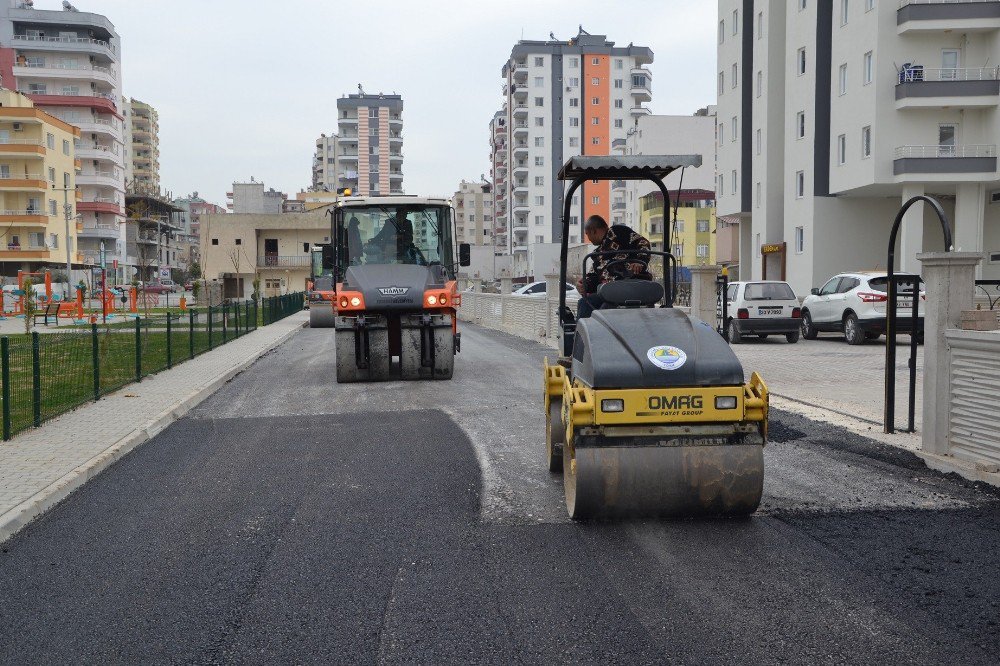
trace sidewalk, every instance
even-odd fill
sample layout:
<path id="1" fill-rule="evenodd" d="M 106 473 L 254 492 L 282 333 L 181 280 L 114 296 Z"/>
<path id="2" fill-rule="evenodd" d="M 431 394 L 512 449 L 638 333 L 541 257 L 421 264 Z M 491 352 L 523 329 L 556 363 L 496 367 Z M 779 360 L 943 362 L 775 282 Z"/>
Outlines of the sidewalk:
<path id="1" fill-rule="evenodd" d="M 130 451 L 154 436 L 268 351 L 281 344 L 308 322 L 308 312 L 303 311 L 257 330 L 171 369 L 154 375 L 45 423 L 41 427 L 24 431 L 8 442 L 0 443 L 0 542 L 4 541 L 30 521 L 50 508 Z"/>

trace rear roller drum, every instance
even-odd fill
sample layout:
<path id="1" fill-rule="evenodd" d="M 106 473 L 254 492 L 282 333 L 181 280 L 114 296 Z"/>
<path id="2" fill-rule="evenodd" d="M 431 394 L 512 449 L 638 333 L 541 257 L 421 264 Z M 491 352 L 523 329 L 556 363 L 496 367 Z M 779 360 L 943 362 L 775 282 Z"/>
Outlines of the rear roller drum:
<path id="1" fill-rule="evenodd" d="M 559 473 L 563 471 L 565 429 L 562 418 L 562 398 L 557 398 L 550 399 L 546 420 L 546 442 L 547 462 L 549 471 L 553 473 Z"/>
<path id="2" fill-rule="evenodd" d="M 310 328 L 331 328 L 335 326 L 336 316 L 328 301 L 323 301 L 320 303 L 315 303 L 310 307 L 309 312 Z"/>
<path id="3" fill-rule="evenodd" d="M 342 383 L 348 383 L 370 381 L 385 381 L 389 380 L 390 361 L 388 345 L 388 331 L 384 329 L 368 329 L 369 355 L 369 368 L 357 368 L 357 362 L 355 336 L 363 334 L 352 330 L 337 331 L 335 337 L 337 382 Z"/>
<path id="4" fill-rule="evenodd" d="M 590 446 L 582 448 L 563 446 L 564 486 L 568 513 L 575 521 L 596 518 L 678 518 L 717 515 L 747 515 L 753 513 L 760 503 L 763 483 L 763 463 L 762 446 L 755 444 L 734 444 L 721 446 L 636 446 L 624 447 Z"/>
<path id="5" fill-rule="evenodd" d="M 425 329 L 417 328 L 402 328 L 401 333 L 400 366 L 402 380 L 437 379 L 449 379 L 453 378 L 455 351 L 455 339 L 450 327 L 439 327 L 430 329 L 430 342 L 433 346 L 433 367 L 423 364 L 422 334 Z"/>

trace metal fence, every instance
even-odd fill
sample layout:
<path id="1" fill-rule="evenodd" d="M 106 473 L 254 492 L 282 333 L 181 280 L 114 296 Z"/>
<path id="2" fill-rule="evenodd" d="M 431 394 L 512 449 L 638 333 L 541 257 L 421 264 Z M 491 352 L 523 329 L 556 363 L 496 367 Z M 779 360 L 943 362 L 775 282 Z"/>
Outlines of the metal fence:
<path id="1" fill-rule="evenodd" d="M 260 304 L 249 300 L 202 308 L 193 308 L 181 313 L 166 313 L 102 324 L 67 328 L 55 333 L 0 336 L 0 402 L 3 440 L 8 440 L 15 434 L 146 377 L 197 356 L 302 309 L 303 293 L 263 299 Z"/>

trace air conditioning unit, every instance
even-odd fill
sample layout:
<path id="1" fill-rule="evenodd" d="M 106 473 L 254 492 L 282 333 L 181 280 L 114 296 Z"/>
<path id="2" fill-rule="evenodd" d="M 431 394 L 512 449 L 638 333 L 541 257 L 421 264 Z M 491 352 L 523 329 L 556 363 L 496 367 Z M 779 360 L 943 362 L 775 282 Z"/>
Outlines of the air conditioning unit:
<path id="1" fill-rule="evenodd" d="M 22 123 L 16 122 L 14 123 L 13 124 L 13 131 L 20 132 L 18 131 L 23 131 L 23 128 Z"/>

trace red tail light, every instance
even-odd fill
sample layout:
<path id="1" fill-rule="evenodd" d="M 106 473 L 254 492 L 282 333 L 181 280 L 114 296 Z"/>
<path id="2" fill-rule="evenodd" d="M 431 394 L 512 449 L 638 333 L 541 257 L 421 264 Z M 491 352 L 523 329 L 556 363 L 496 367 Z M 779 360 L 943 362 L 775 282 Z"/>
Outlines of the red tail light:
<path id="1" fill-rule="evenodd" d="M 801 312 L 800 308 L 796 307 L 792 309 L 792 318 L 801 318 Z"/>
<path id="2" fill-rule="evenodd" d="M 886 302 L 888 299 L 887 294 L 866 292 L 859 292 L 858 295 L 862 302 L 869 303 L 873 303 Z"/>
<path id="3" fill-rule="evenodd" d="M 738 319 L 749 319 L 749 313 L 748 309 L 744 308 L 739 308 L 737 314 Z"/>

